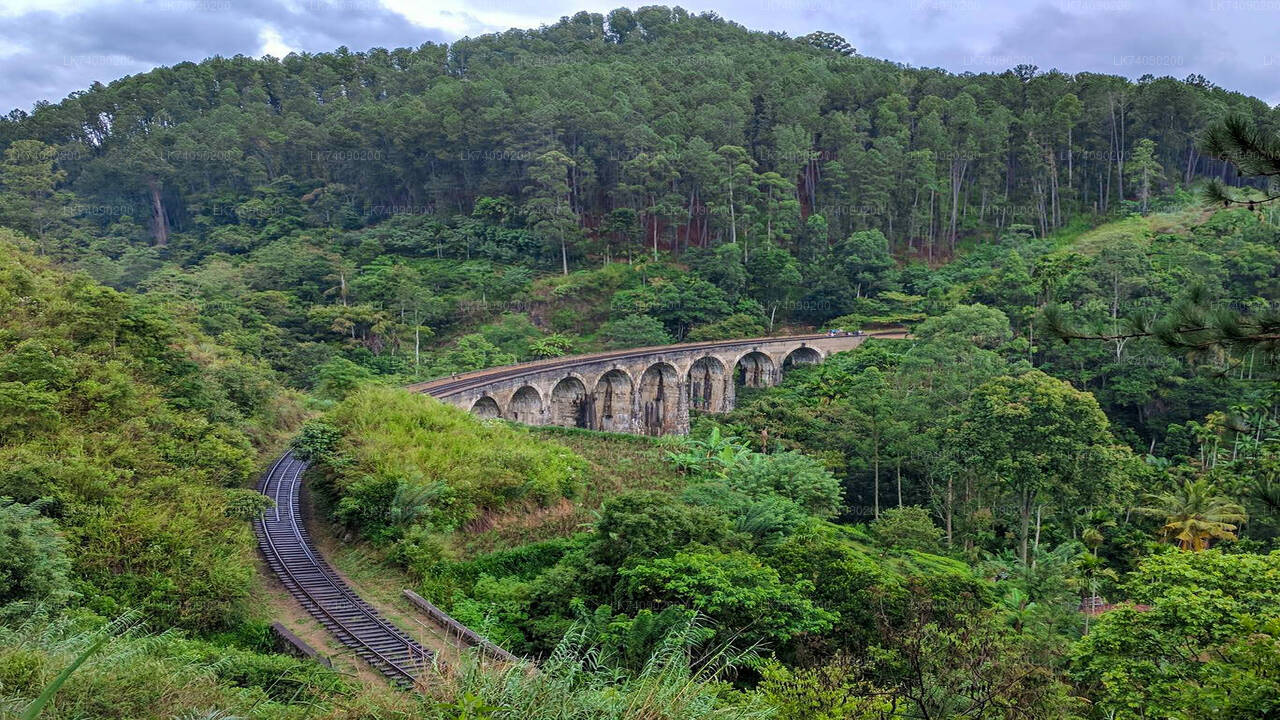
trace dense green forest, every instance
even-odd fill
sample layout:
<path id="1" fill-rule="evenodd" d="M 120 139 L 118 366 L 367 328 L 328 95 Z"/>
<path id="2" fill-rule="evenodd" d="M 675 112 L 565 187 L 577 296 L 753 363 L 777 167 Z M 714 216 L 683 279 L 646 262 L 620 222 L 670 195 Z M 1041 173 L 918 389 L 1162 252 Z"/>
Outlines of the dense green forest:
<path id="1" fill-rule="evenodd" d="M 1280 110 L 1197 77 L 1139 79 L 1018 67 L 1002 73 L 956 74 L 863 57 L 830 33 L 790 38 L 675 8 L 643 7 L 421 48 L 207 59 L 124 78 L 0 120 L 0 713 L 17 713 L 99 640 L 41 717 L 820 718 L 1260 718 L 1280 714 L 1280 421 L 1275 332 L 1280 286 L 1280 212 L 1262 199 L 1268 175 L 1211 139 L 1229 116 L 1257 132 L 1261 156 L 1279 164 Z M 321 527 L 377 559 L 376 572 L 415 590 L 542 669 L 492 668 L 472 657 L 438 675 L 420 698 L 277 653 L 249 522 L 266 508 L 252 481 L 287 443 L 307 459 Z M 603 349 L 877 324 L 908 326 L 910 340 L 875 340 L 763 389 L 741 388 L 732 413 L 696 416 L 688 438 L 645 438 L 485 421 L 393 386 L 466 370 Z M 1239 200 L 1206 206 L 1201 185 L 1224 182 Z"/>

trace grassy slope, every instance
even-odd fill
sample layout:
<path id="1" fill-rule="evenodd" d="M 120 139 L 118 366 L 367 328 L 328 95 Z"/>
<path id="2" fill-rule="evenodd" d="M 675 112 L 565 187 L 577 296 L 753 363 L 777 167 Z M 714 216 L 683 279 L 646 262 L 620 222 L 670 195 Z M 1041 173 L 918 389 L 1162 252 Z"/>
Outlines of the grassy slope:
<path id="1" fill-rule="evenodd" d="M 666 449 L 654 438 L 551 427 L 533 428 L 494 422 L 488 432 L 533 440 L 535 445 L 556 448 L 577 458 L 580 478 L 573 492 L 549 502 L 518 501 L 479 513 L 456 530 L 441 536 L 444 555 L 461 560 L 537 541 L 571 536 L 593 520 L 594 513 L 607 499 L 627 490 L 646 489 L 677 491 L 683 487 L 683 478 L 671 463 L 665 460 Z M 390 564 L 386 549 L 347 534 L 332 557 L 341 570 L 372 584 L 379 570 L 401 575 L 401 571 Z M 482 422 L 446 409 L 458 424 L 444 437 L 471 447 L 474 437 L 463 440 L 463 434 L 486 427 Z M 367 445 L 360 450 L 381 455 L 383 467 L 392 463 L 387 458 L 386 437 L 371 446 Z M 490 472 L 499 467 L 482 459 L 469 468 Z M 322 498 L 317 498 L 318 514 L 329 514 L 334 508 Z M 335 526 L 323 525 L 322 532 L 335 536 L 343 532 Z M 445 478 L 456 477 L 447 469 L 436 477 Z M 368 438 L 370 429 L 365 427 L 360 437 Z M 430 443 L 419 438 L 417 448 Z"/>
<path id="2" fill-rule="evenodd" d="M 586 481 L 580 495 L 545 508 L 525 508 L 488 515 L 450 538 L 450 546 L 460 557 L 465 558 L 530 542 L 570 536 L 592 521 L 594 512 L 609 498 L 625 491 L 642 489 L 676 491 L 683 487 L 684 481 L 673 465 L 665 460 L 666 451 L 658 440 L 647 437 L 552 427 L 532 429 L 533 436 L 566 446 L 587 462 Z"/>

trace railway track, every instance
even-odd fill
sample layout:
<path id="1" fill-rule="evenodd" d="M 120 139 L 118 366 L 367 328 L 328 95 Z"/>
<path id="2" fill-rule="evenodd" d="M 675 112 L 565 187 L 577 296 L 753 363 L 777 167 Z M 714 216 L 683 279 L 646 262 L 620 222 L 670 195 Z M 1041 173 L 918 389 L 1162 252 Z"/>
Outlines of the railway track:
<path id="1" fill-rule="evenodd" d="M 315 549 L 301 520 L 299 492 L 302 474 L 308 465 L 289 452 L 280 457 L 260 481 L 259 489 L 277 504 L 254 524 L 259 546 L 273 572 L 302 607 L 343 643 L 374 668 L 402 687 L 412 687 L 424 669 L 432 664 L 434 654 L 387 620 L 351 590 Z"/>
<path id="2" fill-rule="evenodd" d="M 435 654 L 383 617 L 349 587 L 315 549 L 304 526 L 300 509 L 301 477 L 308 464 L 288 452 L 281 456 L 261 479 L 258 489 L 275 502 L 275 507 L 254 523 L 259 547 L 272 571 L 300 605 L 354 653 L 401 687 L 411 687 L 435 659 Z M 626 359 L 671 349 L 712 349 L 726 345 L 743 344 L 742 339 L 642 348 L 539 361 L 483 370 L 455 377 L 411 385 L 407 389 L 441 398 L 490 382 L 531 372 L 568 368 L 605 359 Z M 866 333 L 872 337 L 903 337 L 900 329 Z M 795 336 L 787 339 L 823 338 L 817 334 L 809 336 Z"/>

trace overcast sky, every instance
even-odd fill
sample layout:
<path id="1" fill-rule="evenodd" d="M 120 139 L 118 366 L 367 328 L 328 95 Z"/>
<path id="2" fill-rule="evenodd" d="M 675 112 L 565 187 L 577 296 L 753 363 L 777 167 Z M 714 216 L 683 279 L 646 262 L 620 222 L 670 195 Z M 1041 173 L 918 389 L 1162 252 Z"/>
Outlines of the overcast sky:
<path id="1" fill-rule="evenodd" d="M 861 54 L 922 66 L 938 66 L 957 72 L 999 71 L 1022 62 L 1069 72 L 1088 71 L 1120 74 L 1135 78 L 1147 73 L 1179 77 L 1198 72 L 1218 85 L 1260 97 L 1272 105 L 1280 103 L 1280 0 L 900 0 L 808 2 L 804 0 L 699 0 L 679 4 L 693 13 L 710 10 L 753 29 L 786 31 L 794 36 L 817 30 L 829 30 L 847 38 Z M 291 50 L 322 52 L 344 45 L 353 48 L 413 46 L 518 27 L 533 28 L 583 9 L 605 13 L 621 3 L 589 0 L 187 0 L 0 0 L 0 113 L 16 107 L 28 110 L 38 100 L 56 101 L 91 84 L 187 60 L 198 61 L 215 54 L 284 55 Z"/>

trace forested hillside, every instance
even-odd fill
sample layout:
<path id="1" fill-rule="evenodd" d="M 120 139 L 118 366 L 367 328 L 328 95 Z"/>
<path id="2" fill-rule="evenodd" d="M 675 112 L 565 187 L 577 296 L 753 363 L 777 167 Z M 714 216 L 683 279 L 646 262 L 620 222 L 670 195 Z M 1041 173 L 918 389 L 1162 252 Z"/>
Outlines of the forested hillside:
<path id="1" fill-rule="evenodd" d="M 282 387 L 281 377 L 260 361 L 215 342 L 188 319 L 182 304 L 160 295 L 123 293 L 57 268 L 32 254 L 32 242 L 0 228 L 0 714 L 5 717 L 76 718 L 323 718 L 418 717 L 454 720 L 480 697 L 541 717 L 565 702 L 592 717 L 625 717 L 634 706 L 691 720 L 712 709 L 726 717 L 756 718 L 765 708 L 759 699 L 731 694 L 715 670 L 693 669 L 681 655 L 654 656 L 643 676 L 620 678 L 570 642 L 540 676 L 519 665 L 500 673 L 465 658 L 431 680 L 427 696 L 404 693 L 356 679 L 341 656 L 336 670 L 282 653 L 267 626 L 279 618 L 256 574 L 252 520 L 271 502 L 248 485 L 308 413 L 303 396 Z M 442 469 L 440 484 L 468 500 L 496 507 L 503 496 L 550 499 L 578 487 L 583 460 L 562 445 L 533 442 L 513 427 L 483 427 L 460 411 L 436 406 L 435 412 L 451 410 L 458 467 Z M 402 437 L 388 435 L 387 448 L 409 450 Z M 398 418 L 389 407 L 381 407 L 384 427 Z M 464 472 L 485 483 L 464 484 Z M 421 399 L 395 390 L 403 402 Z M 419 503 L 444 501 L 417 494 Z M 478 507 L 458 501 L 462 513 Z"/>
<path id="2" fill-rule="evenodd" d="M 825 34 L 796 39 L 752 32 L 723 20 L 654 7 L 574 17 L 552 27 L 487 36 L 442 47 L 186 63 L 118 81 L 9 118 L 1 125 L 0 210 L 6 223 L 30 233 L 41 252 L 83 269 L 105 284 L 184 300 L 203 329 L 228 345 L 260 355 L 293 384 L 333 397 L 362 377 L 416 378 L 568 352 L 677 340 L 759 334 L 789 323 L 913 321 L 965 300 L 1000 306 L 1038 352 L 1031 319 L 1044 304 L 1070 300 L 1089 322 L 1117 322 L 1127 311 L 1158 311 L 1188 279 L 1207 280 L 1212 298 L 1244 303 L 1273 290 L 1274 248 L 1258 242 L 1269 230 L 1212 231 L 1245 244 L 1212 250 L 1214 270 L 1205 276 L 1198 258 L 1179 249 L 1160 272 L 1133 249 L 1108 249 L 1087 283 L 1065 296 L 1057 288 L 1079 255 L 1047 252 L 1107 218 L 1186 206 L 1189 186 L 1203 176 L 1235 178 L 1233 165 L 1201 153 L 1200 132 L 1230 112 L 1253 118 L 1262 133 L 1278 128 L 1274 109 L 1196 78 L 1140 80 L 1019 68 L 999 74 L 955 75 L 863 58 Z M 1141 373 L 1118 345 L 1109 371 L 1076 367 L 1076 378 L 1116 397 L 1131 424 L 1164 430 L 1163 407 L 1140 402 L 1153 380 L 1110 382 L 1117 373 Z M 1159 236 L 1165 228 L 1130 221 L 1133 236 Z M 995 264 L 1002 287 L 981 276 Z M 937 267 L 965 247 L 961 263 Z M 1199 223 L 1183 217 L 1174 230 Z"/>
<path id="3" fill-rule="evenodd" d="M 1158 191 L 1206 176 L 1235 177 L 1231 164 L 1201 154 L 1197 136 L 1210 122 L 1236 112 L 1273 131 L 1280 121 L 1262 102 L 1215 87 L 1202 77 L 1126 79 L 1089 73 L 1073 75 L 1023 66 L 999 74 L 957 75 L 864 58 L 825 34 L 796 39 L 750 31 L 711 15 L 693 16 L 678 8 L 648 7 L 602 15 L 582 13 L 540 30 L 516 30 L 440 46 L 290 56 L 284 59 L 220 58 L 159 69 L 77 93 L 61 103 L 12 114 L 0 129 L 0 145 L 32 139 L 53 147 L 62 190 L 76 191 L 80 206 L 30 197 L 42 210 L 22 222 L 44 238 L 69 223 L 90 228 L 111 255 L 148 241 L 190 260 L 215 252 L 244 253 L 299 228 L 351 229 L 397 217 L 426 236 L 421 249 L 453 255 L 538 254 L 548 264 L 589 262 L 588 256 L 637 254 L 650 245 L 676 252 L 740 240 L 745 258 L 757 247 L 779 244 L 807 265 L 853 231 L 879 229 L 895 249 L 949 255 L 958 243 L 1021 222 L 1043 234 L 1088 214 L 1147 204 Z M 12 163 L 37 162 L 42 150 L 25 145 Z"/>
<path id="4" fill-rule="evenodd" d="M 20 711 L 88 651 L 90 655 L 41 717 L 621 718 L 1086 718 L 1270 718 L 1280 712 L 1278 679 L 1280 220 L 1280 110 L 1197 77 L 1139 79 L 1020 66 L 1000 73 L 956 74 L 865 57 L 830 32 L 792 38 L 669 7 L 577 14 L 550 26 L 410 48 L 207 59 L 127 77 L 0 120 L 0 712 Z M 495 668 L 464 657 L 410 696 L 274 652 L 248 523 L 266 508 L 251 482 L 288 442 L 307 461 L 319 530 L 371 562 L 357 569 L 421 594 L 540 667 Z M 738 387 L 735 411 L 694 417 L 690 437 L 654 439 L 483 420 L 392 385 L 525 360 L 672 342 L 904 324 L 909 340 L 875 340 L 765 389 Z"/>

